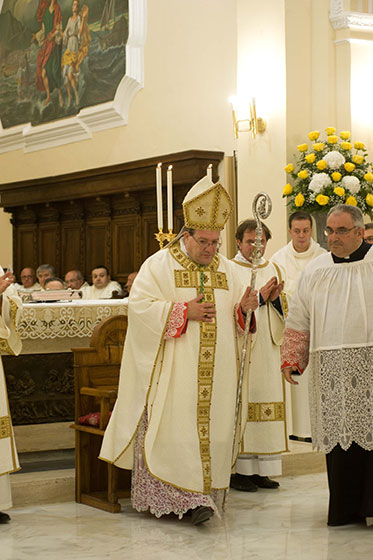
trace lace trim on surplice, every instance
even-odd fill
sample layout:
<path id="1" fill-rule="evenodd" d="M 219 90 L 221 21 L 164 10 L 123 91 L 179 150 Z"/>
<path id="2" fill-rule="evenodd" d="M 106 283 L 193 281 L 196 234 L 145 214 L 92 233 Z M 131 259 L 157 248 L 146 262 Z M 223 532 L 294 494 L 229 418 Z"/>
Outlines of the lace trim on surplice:
<path id="1" fill-rule="evenodd" d="M 347 450 L 354 442 L 364 449 L 373 452 L 373 347 L 368 347 L 323 350 L 311 353 L 309 368 L 310 378 L 309 382 L 312 437 L 314 447 L 319 450 L 328 453 L 339 443 L 343 450 Z"/>

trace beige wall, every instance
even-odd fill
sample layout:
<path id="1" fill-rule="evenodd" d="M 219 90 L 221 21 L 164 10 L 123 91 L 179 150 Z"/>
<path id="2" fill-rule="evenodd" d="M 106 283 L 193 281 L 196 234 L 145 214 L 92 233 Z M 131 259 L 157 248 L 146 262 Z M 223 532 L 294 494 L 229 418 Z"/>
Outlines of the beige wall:
<path id="1" fill-rule="evenodd" d="M 285 2 L 281 0 L 260 0 L 248 2 L 244 0 L 238 0 L 238 66 L 237 89 L 239 112 L 243 111 L 240 100 L 248 100 L 255 96 L 258 116 L 264 118 L 267 124 L 267 131 L 253 139 L 249 133 L 240 133 L 237 144 L 238 160 L 238 219 L 242 220 L 252 216 L 252 200 L 259 191 L 266 191 L 272 199 L 273 208 L 272 213 L 266 222 L 274 234 L 274 238 L 269 245 L 267 251 L 269 256 L 286 242 L 286 231 L 283 226 L 285 219 L 285 206 L 281 197 L 284 175 L 283 169 L 286 164 L 286 93 L 285 38 Z"/>
<path id="2" fill-rule="evenodd" d="M 168 153 L 191 149 L 221 150 L 232 156 L 234 142 L 230 107 L 227 101 L 236 86 L 236 18 L 235 1 L 229 0 L 148 0 L 147 39 L 145 48 L 144 89 L 139 92 L 132 103 L 127 126 L 93 134 L 92 139 L 42 151 L 25 154 L 21 151 L 11 152 L 0 155 L 1 169 L 0 181 L 5 183 L 110 165 Z M 0 263 L 8 262 L 10 256 L 9 245 L 10 226 L 8 216 L 0 216 L 0 235 L 8 241 L 0 245 Z"/>

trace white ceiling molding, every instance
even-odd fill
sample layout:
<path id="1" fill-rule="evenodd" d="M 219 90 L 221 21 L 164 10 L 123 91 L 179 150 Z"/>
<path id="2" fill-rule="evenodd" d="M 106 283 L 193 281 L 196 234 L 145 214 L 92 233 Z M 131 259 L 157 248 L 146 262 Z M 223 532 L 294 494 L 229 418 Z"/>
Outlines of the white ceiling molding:
<path id="1" fill-rule="evenodd" d="M 130 104 L 137 92 L 143 87 L 144 79 L 144 49 L 146 34 L 146 0 L 129 0 L 129 35 L 126 47 L 126 72 L 117 89 L 113 101 L 82 109 L 76 116 L 57 120 L 43 125 L 33 126 L 29 123 L 5 129 L 0 125 L 0 153 L 21 149 L 27 152 L 41 150 L 91 138 L 94 132 L 125 125 L 127 124 Z"/>
<path id="2" fill-rule="evenodd" d="M 337 30 L 347 28 L 359 29 L 368 31 L 373 30 L 373 14 L 354 12 L 348 12 L 344 10 L 344 0 L 330 0 L 330 20 L 334 29 Z"/>

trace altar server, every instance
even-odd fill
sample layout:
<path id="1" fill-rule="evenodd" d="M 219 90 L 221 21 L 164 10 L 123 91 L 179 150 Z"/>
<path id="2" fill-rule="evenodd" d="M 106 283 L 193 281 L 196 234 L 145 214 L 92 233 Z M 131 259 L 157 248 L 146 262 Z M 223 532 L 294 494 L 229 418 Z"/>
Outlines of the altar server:
<path id="1" fill-rule="evenodd" d="M 7 523 L 10 519 L 9 515 L 2 511 L 11 508 L 12 504 L 9 473 L 19 470 L 19 466 L 10 414 L 5 378 L 1 360 L 0 358 L 0 523 Z M 9 354 L 18 355 L 21 350 L 22 344 L 16 329 L 16 324 L 22 305 L 16 289 L 10 282 L 10 271 L 5 274 L 0 266 L 0 304 L 1 308 L 0 323 L 0 349 L 3 354 Z"/>
<path id="2" fill-rule="evenodd" d="M 272 232 L 262 223 L 262 257 L 257 270 L 256 281 L 260 296 L 259 309 L 256 314 L 257 322 L 257 329 L 252 339 L 248 380 L 243 390 L 247 392 L 248 406 L 243 412 L 243 422 L 246 427 L 236 466 L 236 473 L 231 478 L 231 487 L 241 491 L 252 492 L 259 488 L 274 489 L 280 486 L 278 482 L 268 477 L 282 475 L 282 466 L 281 453 L 287 450 L 287 440 L 285 416 L 285 398 L 283 382 L 278 373 L 280 362 L 280 348 L 284 327 L 284 314 L 287 306 L 286 297 L 283 293 L 284 284 L 279 267 L 264 259 L 264 253 Z M 251 257 L 256 236 L 256 220 L 248 219 L 239 225 L 236 232 L 236 238 L 239 249 L 233 261 L 242 283 L 250 284 L 252 271 Z"/>
<path id="3" fill-rule="evenodd" d="M 101 458 L 122 468 L 132 469 L 132 505 L 139 511 L 149 511 L 158 517 L 172 512 L 180 517 L 190 511 L 192 523 L 199 525 L 211 517 L 229 486 L 231 472 L 236 390 L 238 372 L 237 333 L 244 326 L 243 315 L 248 309 L 255 309 L 258 304 L 256 293 L 241 283 L 231 262 L 218 254 L 219 236 L 231 212 L 232 203 L 221 183 L 214 184 L 206 176 L 190 190 L 182 203 L 186 229 L 176 240 L 147 259 L 141 268 L 131 289 L 129 312 L 129 326 L 124 349 L 118 398 L 104 437 Z"/>
<path id="4" fill-rule="evenodd" d="M 285 289 L 286 294 L 290 302 L 295 292 L 298 281 L 302 272 L 311 261 L 327 251 L 312 239 L 312 219 L 310 215 L 302 211 L 297 211 L 290 215 L 289 220 L 289 233 L 292 240 L 272 256 L 271 262 L 279 266 L 282 270 L 284 275 Z M 309 416 L 309 404 L 308 389 L 304 379 L 300 379 L 297 388 L 287 386 L 287 410 L 288 434 L 296 439 L 308 440 L 311 434 L 311 430 Z"/>
<path id="5" fill-rule="evenodd" d="M 337 205 L 329 211 L 326 229 L 330 253 L 322 255 L 310 263 L 302 275 L 290 306 L 282 349 L 282 366 L 286 380 L 293 385 L 298 383 L 291 373 L 298 369 L 308 380 L 310 393 L 312 442 L 315 449 L 326 453 L 330 497 L 329 506 L 328 525 L 334 526 L 357 522 L 366 519 L 368 524 L 373 523 L 373 299 L 373 247 L 364 241 L 364 225 L 362 213 L 358 208 L 346 205 Z"/>

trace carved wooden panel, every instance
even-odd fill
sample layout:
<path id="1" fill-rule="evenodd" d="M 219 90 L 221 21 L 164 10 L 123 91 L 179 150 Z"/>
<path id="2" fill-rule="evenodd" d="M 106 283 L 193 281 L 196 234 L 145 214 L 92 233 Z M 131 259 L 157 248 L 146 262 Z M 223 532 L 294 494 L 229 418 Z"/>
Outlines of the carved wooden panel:
<path id="1" fill-rule="evenodd" d="M 0 185 L 0 206 L 12 214 L 14 267 L 17 274 L 24 265 L 36 268 L 43 263 L 49 263 L 55 266 L 57 275 L 63 276 L 69 269 L 79 268 L 89 282 L 92 268 L 100 263 L 108 267 L 114 279 L 124 284 L 129 273 L 138 269 L 147 257 L 158 250 L 159 246 L 153 235 L 158 232 L 155 183 L 155 170 L 158 162 L 163 162 L 164 231 L 167 231 L 166 199 L 166 173 L 168 164 L 173 164 L 174 232 L 178 232 L 183 223 L 181 203 L 189 188 L 205 175 L 208 164 L 213 164 L 213 180 L 218 181 L 218 165 L 224 156 L 222 152 L 191 150 L 98 169 L 94 169 L 48 178 L 43 178 Z"/>

